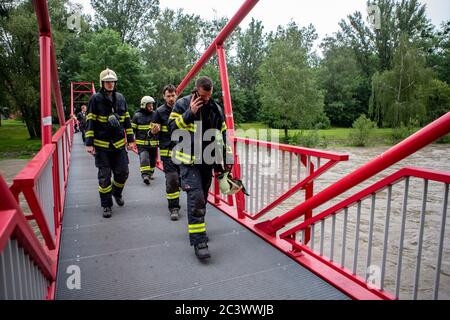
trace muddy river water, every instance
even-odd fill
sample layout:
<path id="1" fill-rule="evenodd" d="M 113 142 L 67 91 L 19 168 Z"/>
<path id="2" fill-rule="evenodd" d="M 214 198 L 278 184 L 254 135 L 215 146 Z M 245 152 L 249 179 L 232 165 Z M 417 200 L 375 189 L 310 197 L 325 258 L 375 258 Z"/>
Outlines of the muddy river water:
<path id="1" fill-rule="evenodd" d="M 428 186 L 422 246 L 420 257 L 420 269 L 416 272 L 419 244 L 419 235 L 424 189 L 424 179 L 410 178 L 408 186 L 407 209 L 405 215 L 403 242 L 401 242 L 405 180 L 392 186 L 391 207 L 388 223 L 387 240 L 385 234 L 388 191 L 387 189 L 376 194 L 373 218 L 373 238 L 369 238 L 372 201 L 371 196 L 361 202 L 360 221 L 357 240 L 356 238 L 357 204 L 349 207 L 345 239 L 345 254 L 343 250 L 344 211 L 338 212 L 335 219 L 335 241 L 331 240 L 332 228 L 332 218 L 327 219 L 324 224 L 324 237 L 321 245 L 321 223 L 315 225 L 314 232 L 314 250 L 320 250 L 321 246 L 323 255 L 330 258 L 333 253 L 333 261 L 354 272 L 362 278 L 369 276 L 372 283 L 378 287 L 382 284 L 384 289 L 397 295 L 402 299 L 412 299 L 417 280 L 417 299 L 432 299 L 436 280 L 436 267 L 438 263 L 438 250 L 440 241 L 445 189 L 444 183 L 429 181 Z M 313 215 L 317 214 L 404 167 L 417 167 L 450 173 L 450 144 L 434 144 L 421 150 L 357 186 L 340 195 L 314 210 Z M 319 192 L 354 170 L 387 150 L 390 147 L 377 147 L 365 148 L 343 147 L 326 150 L 350 155 L 349 160 L 338 163 L 314 182 L 314 193 Z M 450 222 L 448 216 L 445 223 L 441 264 L 438 282 L 439 286 L 438 299 L 450 299 Z M 283 214 L 304 200 L 304 193 L 299 192 L 261 218 L 263 220 Z M 287 230 L 303 221 L 302 217 L 287 225 L 282 231 Z M 368 256 L 370 240 L 372 244 L 369 261 Z M 281 185 L 271 180 L 273 193 L 274 184 Z M 285 172 L 288 172 L 288 161 L 286 161 Z M 447 216 L 450 210 L 447 204 Z M 246 180 L 251 186 L 252 181 Z M 298 234 L 297 240 L 303 235 Z M 383 249 L 386 241 L 386 250 Z M 358 251 L 355 258 L 356 247 Z M 288 183 L 286 177 L 284 183 Z M 295 180 L 295 169 L 293 175 Z"/>

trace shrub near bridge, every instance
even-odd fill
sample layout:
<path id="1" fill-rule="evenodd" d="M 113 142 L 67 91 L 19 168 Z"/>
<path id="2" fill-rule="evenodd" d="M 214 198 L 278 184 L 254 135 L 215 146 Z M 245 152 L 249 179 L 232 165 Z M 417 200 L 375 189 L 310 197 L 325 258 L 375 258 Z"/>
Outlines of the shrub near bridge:
<path id="1" fill-rule="evenodd" d="M 376 129 L 376 124 L 367 118 L 365 114 L 361 114 L 360 117 L 353 122 L 352 127 L 353 128 L 350 132 L 348 137 L 351 145 L 356 146 L 366 146 L 368 143 L 373 129 Z"/>

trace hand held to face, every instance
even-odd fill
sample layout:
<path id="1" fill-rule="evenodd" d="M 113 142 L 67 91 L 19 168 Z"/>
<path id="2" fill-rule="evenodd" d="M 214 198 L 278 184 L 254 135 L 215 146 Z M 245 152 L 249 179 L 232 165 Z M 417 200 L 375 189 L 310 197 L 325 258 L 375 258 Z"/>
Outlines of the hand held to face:
<path id="1" fill-rule="evenodd" d="M 199 109 L 203 106 L 203 102 L 202 98 L 197 96 L 193 95 L 191 100 L 190 107 L 191 110 L 195 115 Z"/>

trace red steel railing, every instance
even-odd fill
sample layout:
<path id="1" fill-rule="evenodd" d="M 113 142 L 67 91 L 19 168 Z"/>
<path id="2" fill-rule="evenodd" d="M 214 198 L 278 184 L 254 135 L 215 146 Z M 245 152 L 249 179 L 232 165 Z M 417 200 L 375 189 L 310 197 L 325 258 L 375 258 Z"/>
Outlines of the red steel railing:
<path id="1" fill-rule="evenodd" d="M 448 186 L 450 182 L 450 174 L 418 168 L 408 168 L 402 169 L 370 186 L 298 225 L 282 233 L 280 237 L 292 244 L 293 248 L 304 255 L 320 261 L 331 268 L 364 286 L 370 286 L 374 293 L 384 298 L 393 298 L 388 292 L 393 292 L 395 298 L 400 298 L 400 287 L 415 285 L 408 298 L 417 299 L 419 291 L 419 278 L 432 272 L 435 274 L 433 293 L 430 298 L 437 299 L 439 295 L 440 279 L 443 251 L 443 241 L 448 200 Z M 409 221 L 409 228 L 416 232 L 416 245 L 406 245 L 405 240 L 405 234 L 406 216 L 412 212 L 408 208 L 408 201 L 412 197 L 410 187 L 412 178 L 423 181 L 422 199 L 415 199 L 417 203 L 421 200 L 420 218 L 417 222 Z M 430 243 L 431 234 L 437 227 L 429 224 L 425 227 L 425 215 L 431 216 L 432 214 L 441 215 L 441 221 L 439 229 L 439 240 L 436 244 L 436 264 L 430 265 L 426 272 L 421 272 L 422 257 L 425 235 L 427 238 L 427 250 L 433 250 Z M 443 184 L 442 196 L 438 199 L 435 193 L 432 201 L 442 203 L 441 212 L 436 212 L 432 209 L 427 209 L 427 200 L 429 181 Z M 402 264 L 406 248 L 410 251 L 416 249 L 414 268 L 409 268 L 409 276 L 405 279 L 407 275 Z M 396 259 L 396 265 L 392 266 L 389 274 L 391 279 L 389 289 L 386 284 L 387 272 L 387 253 L 392 250 L 394 240 L 399 252 L 390 252 Z M 402 202 L 393 200 L 393 189 L 403 181 L 405 182 Z M 369 274 L 371 267 L 378 267 L 378 272 L 376 282 Z M 365 210 L 370 212 L 363 222 L 369 227 L 363 229 L 361 220 Z M 350 234 L 350 223 L 355 231 L 353 243 L 349 243 Z M 312 228 L 312 240 L 308 243 L 305 239 L 305 234 Z M 402 216 L 401 222 L 391 219 L 394 211 Z M 371 202 L 370 211 L 361 207 L 364 200 Z M 375 212 L 385 221 L 378 221 L 375 229 Z M 361 247 L 365 243 L 366 255 L 361 255 Z M 350 221 L 350 215 L 354 216 L 356 221 Z M 379 257 L 374 265 L 375 253 Z M 342 217 L 340 223 L 336 223 L 338 217 Z M 324 246 L 326 246 L 328 253 L 326 258 Z M 382 198 L 382 205 L 377 199 Z M 394 239 L 399 232 L 399 239 Z M 387 195 L 382 194 L 387 190 Z M 383 228 L 379 227 L 383 222 Z M 378 244 L 374 244 L 376 238 Z M 401 295 L 406 298 L 406 294 Z"/>
<path id="2" fill-rule="evenodd" d="M 14 198 L 2 176 L 0 176 L 0 190 L 2 201 L 0 201 L 0 261 L 2 261 L 2 272 L 0 272 L 0 282 L 3 286 L 0 290 L 0 300 L 15 299 L 49 299 L 52 295 L 52 285 L 55 281 L 56 277 L 56 272 L 55 261 L 51 259 L 44 247 L 40 243 L 27 221 L 21 209 Z"/>

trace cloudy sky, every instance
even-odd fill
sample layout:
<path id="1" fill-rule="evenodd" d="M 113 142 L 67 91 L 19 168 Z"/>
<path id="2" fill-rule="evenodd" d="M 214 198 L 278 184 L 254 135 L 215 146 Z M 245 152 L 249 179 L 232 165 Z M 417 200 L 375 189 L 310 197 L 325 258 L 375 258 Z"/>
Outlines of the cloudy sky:
<path id="1" fill-rule="evenodd" d="M 291 19 L 301 26 L 305 26 L 311 23 L 314 25 L 319 35 L 319 39 L 322 39 L 325 35 L 329 35 L 338 30 L 338 22 L 343 18 L 356 11 L 360 11 L 364 14 L 367 14 L 366 0 L 260 0 L 246 18 L 241 25 L 245 28 L 248 24 L 252 17 L 262 21 L 266 32 L 268 31 L 275 30 L 278 25 L 286 25 Z M 183 8 L 185 12 L 197 14 L 204 18 L 223 17 L 221 16 L 232 17 L 244 2 L 243 0 L 160 0 L 160 8 L 168 7 L 172 9 Z M 444 21 L 450 19 L 450 0 L 423 0 L 420 2 L 426 4 L 427 10 L 427 16 L 431 19 L 432 23 L 438 26 Z M 90 4 L 90 0 L 72 0 L 82 4 L 85 12 L 93 12 Z"/>

